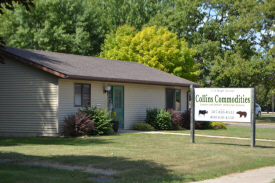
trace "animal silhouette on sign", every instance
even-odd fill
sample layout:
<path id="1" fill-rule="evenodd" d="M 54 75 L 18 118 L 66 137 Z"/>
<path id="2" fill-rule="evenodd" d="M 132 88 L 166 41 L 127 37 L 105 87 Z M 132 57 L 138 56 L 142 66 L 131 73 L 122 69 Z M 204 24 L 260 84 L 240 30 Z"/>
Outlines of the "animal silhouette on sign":
<path id="1" fill-rule="evenodd" d="M 208 111 L 204 110 L 199 110 L 199 115 L 202 114 L 205 116 L 205 114 L 208 114 Z"/>
<path id="2" fill-rule="evenodd" d="M 248 114 L 244 111 L 237 111 L 239 112 L 235 112 L 240 115 L 240 119 L 243 115 L 245 119 L 247 115 Z"/>

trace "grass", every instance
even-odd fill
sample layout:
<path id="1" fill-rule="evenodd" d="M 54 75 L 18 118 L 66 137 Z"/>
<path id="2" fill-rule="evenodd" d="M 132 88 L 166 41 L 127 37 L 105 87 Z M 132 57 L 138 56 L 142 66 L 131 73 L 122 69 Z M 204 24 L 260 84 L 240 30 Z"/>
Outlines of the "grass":
<path id="1" fill-rule="evenodd" d="M 41 167 L 36 167 L 26 166 L 14 164 L 8 164 L 4 163 L 6 164 L 0 164 L 0 176 L 1 178 L 0 182 L 8 182 L 13 183 L 11 182 L 25 183 L 34 182 L 45 183 L 52 182 L 50 183 L 60 182 L 73 183 L 77 181 L 78 182 L 90 182 L 89 179 L 91 176 L 91 174 L 79 171 L 70 171 L 58 169 L 49 168 Z"/>
<path id="2" fill-rule="evenodd" d="M 250 148 L 250 141 L 244 140 L 225 139 L 196 137 L 196 144 L 191 144 L 189 136 L 183 136 L 156 134 L 122 134 L 110 136 L 99 136 L 80 139 L 78 138 L 0 138 L 0 159 L 10 159 L 16 163 L 4 163 L 0 164 L 0 173 L 1 181 L 6 182 L 68 182 L 76 180 L 71 175 L 71 171 L 59 170 L 58 171 L 50 168 L 36 167 L 28 167 L 17 164 L 20 163 L 38 163 L 72 166 L 90 167 L 118 171 L 113 177 L 121 179 L 116 182 L 167 182 L 167 183 L 196 181 L 211 178 L 217 177 L 228 174 L 266 166 L 275 166 L 275 142 L 257 142 L 255 148 Z M 79 182 L 92 182 L 92 180 L 84 178 L 95 176 L 94 175 L 82 172 L 77 172 Z"/>
<path id="3" fill-rule="evenodd" d="M 251 136 L 251 129 L 250 127 L 234 126 L 227 126 L 227 130 L 196 130 L 195 133 L 196 134 L 210 135 L 221 136 L 237 137 L 246 138 L 250 138 Z M 275 128 L 256 128 L 256 139 L 266 139 L 275 140 Z M 182 131 L 175 131 L 175 133 L 184 133 L 188 134 L 191 132 L 188 130 L 184 130 Z"/>
<path id="4" fill-rule="evenodd" d="M 275 111 L 274 113 L 272 112 L 268 112 L 270 113 L 264 112 L 262 110 L 261 115 L 262 116 L 271 116 L 275 117 Z"/>
<path id="5" fill-rule="evenodd" d="M 256 117 L 256 124 L 268 124 L 275 125 L 275 117 L 267 117 L 263 115 L 260 117 Z"/>

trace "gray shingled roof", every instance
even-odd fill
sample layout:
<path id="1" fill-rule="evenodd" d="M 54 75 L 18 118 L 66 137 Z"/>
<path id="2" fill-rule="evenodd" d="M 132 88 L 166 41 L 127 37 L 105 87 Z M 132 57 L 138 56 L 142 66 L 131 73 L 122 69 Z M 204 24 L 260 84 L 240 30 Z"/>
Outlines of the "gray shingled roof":
<path id="1" fill-rule="evenodd" d="M 201 86 L 198 84 L 190 81 L 167 73 L 144 65 L 139 63 L 133 62 L 113 60 L 106 59 L 94 57 L 68 54 L 52 52 L 24 49 L 20 49 L 16 48 L 6 47 L 5 52 L 9 53 L 9 55 L 15 56 L 31 62 L 28 64 L 34 63 L 52 70 L 65 75 L 65 78 L 72 79 L 98 80 L 101 81 L 125 82 L 132 83 L 149 84 L 160 85 L 183 86 L 189 86 L 192 84 L 195 86 Z"/>

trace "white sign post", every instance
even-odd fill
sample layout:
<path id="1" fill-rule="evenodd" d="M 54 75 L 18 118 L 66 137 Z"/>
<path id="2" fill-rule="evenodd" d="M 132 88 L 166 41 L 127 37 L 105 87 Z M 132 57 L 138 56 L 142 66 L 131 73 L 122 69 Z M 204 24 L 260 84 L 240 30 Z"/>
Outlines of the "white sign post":
<path id="1" fill-rule="evenodd" d="M 255 99 L 255 92 L 254 88 L 191 88 L 191 98 L 193 99 L 191 102 L 192 106 L 191 113 L 191 127 L 194 127 L 194 121 L 210 121 L 233 122 L 242 122 L 251 123 L 251 140 L 251 146 L 254 147 L 255 145 Z M 194 134 L 194 129 L 191 129 L 191 134 Z M 190 140 L 194 143 L 194 139 Z"/>

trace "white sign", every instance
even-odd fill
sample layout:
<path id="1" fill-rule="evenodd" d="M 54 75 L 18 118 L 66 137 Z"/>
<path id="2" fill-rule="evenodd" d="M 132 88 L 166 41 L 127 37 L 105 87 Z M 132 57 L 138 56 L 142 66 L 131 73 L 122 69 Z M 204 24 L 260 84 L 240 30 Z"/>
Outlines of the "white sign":
<path id="1" fill-rule="evenodd" d="M 194 103 L 195 107 L 194 112 L 195 121 L 211 121 L 232 122 L 251 122 L 251 109 L 252 98 L 251 94 L 252 88 L 194 88 Z"/>

